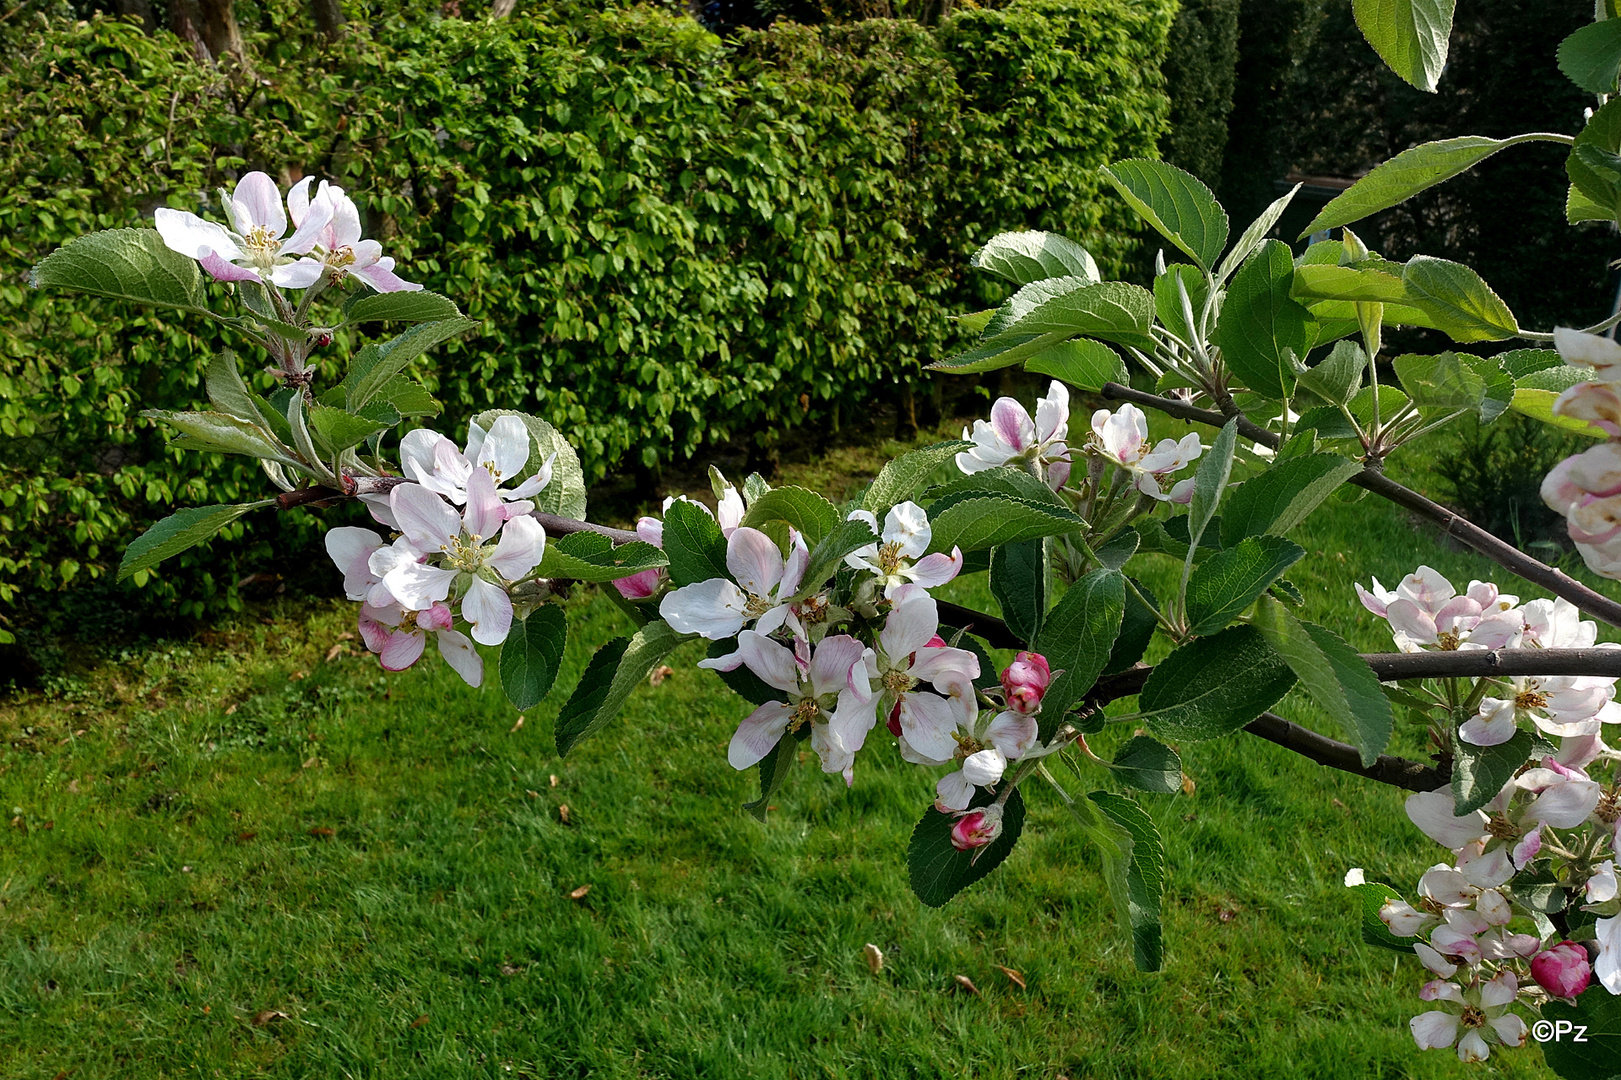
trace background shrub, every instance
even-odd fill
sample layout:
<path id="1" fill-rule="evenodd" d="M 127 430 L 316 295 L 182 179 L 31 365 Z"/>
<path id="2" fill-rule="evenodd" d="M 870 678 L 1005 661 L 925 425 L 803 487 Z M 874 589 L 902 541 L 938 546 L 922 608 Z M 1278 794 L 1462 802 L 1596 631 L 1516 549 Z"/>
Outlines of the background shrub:
<path id="1" fill-rule="evenodd" d="M 891 20 L 812 28 L 787 24 L 725 42 L 663 9 L 559 9 L 506 21 L 388 20 L 320 52 L 320 38 L 255 33 L 252 80 L 196 63 L 178 39 L 100 17 L 76 23 L 39 17 L 7 30 L 0 74 L 0 172 L 10 195 L 0 212 L 5 320 L 0 345 L 0 600 L 45 605 L 53 590 L 110 572 L 127 540 L 175 505 L 240 500 L 264 487 L 253 466 L 168 452 L 136 409 L 194 403 L 207 357 L 242 341 L 167 316 L 27 290 L 25 270 L 56 245 L 90 230 L 143 223 L 160 204 L 219 214 L 214 190 L 252 167 L 332 176 L 358 197 L 376 234 L 410 277 L 457 299 L 482 326 L 477 336 L 441 348 L 421 370 L 448 408 L 436 427 L 458 432 L 471 412 L 497 404 L 545 414 L 572 434 L 593 479 L 628 463 L 647 470 L 743 435 L 762 441 L 798 423 L 834 427 L 857 406 L 904 390 L 924 363 L 955 349 L 950 315 L 1000 300 L 1004 289 L 967 276 L 966 256 L 996 230 L 1036 226 L 1072 234 L 1116 271 L 1125 264 L 1132 222 L 1116 200 L 1099 198 L 1098 164 L 1153 151 L 1167 114 L 1159 70 L 1172 0 L 1023 0 L 1001 11 L 968 11 L 931 28 Z M 151 587 L 172 613 L 193 613 L 248 574 L 311 563 L 309 523 L 258 516 L 225 541 L 176 561 Z M 336 377 L 352 343 L 340 339 L 327 351 L 323 378 Z"/>

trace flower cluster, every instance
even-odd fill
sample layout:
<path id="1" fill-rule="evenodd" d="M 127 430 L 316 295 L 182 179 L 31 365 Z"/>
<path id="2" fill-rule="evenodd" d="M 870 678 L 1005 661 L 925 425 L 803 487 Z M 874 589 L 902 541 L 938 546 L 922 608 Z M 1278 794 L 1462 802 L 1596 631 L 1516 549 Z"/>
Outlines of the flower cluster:
<path id="1" fill-rule="evenodd" d="M 1450 703 L 1448 717 L 1461 717 L 1452 734 L 1467 745 L 1500 746 L 1526 730 L 1534 753 L 1483 806 L 1460 816 L 1451 790 L 1414 793 L 1405 804 L 1411 822 L 1451 854 L 1419 879 L 1417 905 L 1390 899 L 1378 914 L 1393 935 L 1407 939 L 1430 976 L 1418 996 L 1435 1007 L 1413 1018 L 1410 1029 L 1420 1048 L 1454 1047 L 1462 1061 L 1485 1060 L 1494 1046 L 1521 1047 L 1530 1031 L 1514 1006 L 1535 1007 L 1551 998 L 1572 999 L 1596 979 L 1609 993 L 1621 993 L 1621 908 L 1614 872 L 1621 804 L 1616 786 L 1592 774 L 1617 759 L 1601 738 L 1602 725 L 1620 720 L 1612 678 L 1531 676 L 1482 680 L 1467 697 L 1468 709 Z M 1371 590 L 1356 586 L 1364 607 L 1387 620 L 1402 651 L 1592 647 L 1597 629 L 1564 600 L 1520 602 L 1486 582 L 1473 581 L 1462 595 L 1436 570 L 1422 566 L 1389 592 L 1375 580 Z M 1575 899 L 1549 906 L 1549 895 Z M 1360 872 L 1354 870 L 1347 884 L 1361 884 Z M 1581 941 L 1568 932 L 1582 927 Z"/>
<path id="2" fill-rule="evenodd" d="M 155 213 L 154 225 L 168 248 L 194 259 L 218 282 L 250 281 L 270 284 L 279 288 L 306 289 L 325 279 L 330 285 L 352 274 L 379 292 L 420 290 L 421 285 L 402 280 L 394 272 L 395 260 L 384 255 L 377 240 L 363 239 L 358 209 L 342 189 L 323 180 L 311 197 L 312 177 L 293 184 L 284 201 L 274 181 L 266 173 L 254 171 L 242 176 L 232 194 L 220 193 L 230 229 L 187 212 L 160 207 Z M 288 235 L 289 219 L 294 231 Z"/>
<path id="3" fill-rule="evenodd" d="M 1621 346 L 1611 339 L 1564 328 L 1555 330 L 1555 346 L 1568 363 L 1595 369 L 1596 378 L 1570 386 L 1554 401 L 1553 413 L 1589 423 L 1610 435 L 1610 440 L 1558 463 L 1545 479 L 1540 492 L 1547 506 L 1566 517 L 1568 533 L 1590 568 L 1602 576 L 1621 579 Z"/>
<path id="4" fill-rule="evenodd" d="M 473 644 L 498 645 L 508 636 L 513 618 L 512 590 L 542 562 L 546 534 L 530 513 L 529 499 L 550 481 L 552 460 L 511 490 L 499 486 L 522 468 L 531 451 L 527 430 L 515 416 L 499 418 L 487 432 L 472 424 L 465 454 L 443 436 L 421 429 L 402 439 L 402 460 L 410 482 L 394 484 L 387 494 L 364 494 L 374 517 L 397 532 L 391 544 L 370 529 L 338 527 L 326 533 L 327 552 L 343 573 L 346 597 L 360 602 L 359 633 L 387 670 L 400 671 L 414 664 L 424 652 L 427 632 L 433 632 L 444 659 L 473 687 L 482 683 L 483 662 Z M 459 615 L 468 633 L 453 628 Z"/>
<path id="5" fill-rule="evenodd" d="M 1125 403 L 1117 411 L 1097 410 L 1092 417 L 1092 436 L 1088 447 L 1109 462 L 1119 466 L 1129 474 L 1133 485 L 1140 492 L 1157 500 L 1185 504 L 1192 499 L 1193 480 L 1188 478 L 1175 482 L 1167 491 L 1163 482 L 1199 457 L 1202 449 L 1198 435 L 1191 433 L 1178 440 L 1167 438 L 1152 446 L 1150 441 L 1145 414 L 1133 404 Z"/>
<path id="6" fill-rule="evenodd" d="M 1577 609 L 1565 599 L 1534 600 L 1521 605 L 1517 596 L 1502 594 L 1490 582 L 1472 581 L 1460 596 L 1449 581 L 1435 569 L 1423 565 L 1389 592 L 1374 578 L 1371 590 L 1354 585 L 1365 608 L 1388 621 L 1400 651 L 1592 647 L 1596 641 L 1597 624 L 1580 619 Z M 1505 678 L 1479 700 L 1475 713 L 1459 727 L 1458 737 L 1476 746 L 1493 746 L 1508 742 L 1522 726 L 1559 738 L 1596 735 L 1604 723 L 1621 723 L 1621 707 L 1614 702 L 1616 679 L 1603 677 L 1534 675 Z"/>

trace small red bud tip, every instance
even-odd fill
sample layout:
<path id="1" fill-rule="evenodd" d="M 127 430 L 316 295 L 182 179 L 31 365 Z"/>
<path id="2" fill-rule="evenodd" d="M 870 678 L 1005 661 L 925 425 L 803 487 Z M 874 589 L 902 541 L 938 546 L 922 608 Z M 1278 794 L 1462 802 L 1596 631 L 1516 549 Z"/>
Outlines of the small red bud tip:
<path id="1" fill-rule="evenodd" d="M 324 347 L 329 346 L 333 340 L 332 334 L 327 333 L 316 334 L 313 340 L 313 344 L 317 347 Z"/>
<path id="2" fill-rule="evenodd" d="M 1000 806 L 992 806 L 972 811 L 959 818 L 952 829 L 951 842 L 958 850 L 966 851 L 988 845 L 998 837 L 1002 830 L 1002 812 Z"/>
<path id="3" fill-rule="evenodd" d="M 939 635 L 935 634 L 925 644 L 925 648 L 935 648 L 948 647 L 948 643 Z"/>
<path id="4" fill-rule="evenodd" d="M 1031 652 L 1019 652 L 1012 663 L 1002 672 L 1000 680 L 1009 709 L 1027 715 L 1037 712 L 1043 697 L 1051 682 L 1052 677 L 1050 667 L 1045 657 L 1040 654 Z"/>
<path id="5" fill-rule="evenodd" d="M 1592 969 L 1585 949 L 1574 942 L 1564 941 L 1538 954 L 1529 962 L 1532 978 L 1552 996 L 1559 998 L 1573 998 L 1585 990 L 1591 981 Z"/>

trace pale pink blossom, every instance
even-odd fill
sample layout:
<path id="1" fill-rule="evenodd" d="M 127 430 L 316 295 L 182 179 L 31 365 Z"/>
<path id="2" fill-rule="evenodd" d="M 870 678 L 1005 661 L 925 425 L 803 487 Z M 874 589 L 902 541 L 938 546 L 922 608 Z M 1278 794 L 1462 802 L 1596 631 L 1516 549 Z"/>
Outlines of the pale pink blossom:
<path id="1" fill-rule="evenodd" d="M 1088 448 L 1111 462 L 1130 471 L 1133 485 L 1141 492 L 1161 501 L 1185 503 L 1191 499 L 1193 480 L 1189 478 L 1178 482 L 1167 491 L 1163 488 L 1163 481 L 1198 458 L 1203 450 L 1197 433 L 1189 433 L 1180 440 L 1166 438 L 1151 447 L 1145 413 L 1134 405 L 1126 403 L 1113 412 L 1103 409 L 1095 411 L 1091 421 L 1092 434 Z"/>
<path id="2" fill-rule="evenodd" d="M 265 173 L 256 171 L 244 174 L 229 197 L 221 190 L 221 199 L 231 224 L 230 229 L 187 212 L 162 207 L 155 211 L 154 224 L 166 247 L 197 260 L 215 280 L 268 282 L 282 288 L 307 288 L 321 277 L 321 262 L 306 257 L 315 245 L 331 214 L 329 207 L 310 215 L 287 237 L 288 218 L 275 182 Z"/>
<path id="3" fill-rule="evenodd" d="M 872 573 L 889 598 L 897 588 L 910 582 L 928 588 L 940 586 L 954 579 L 961 570 L 964 560 L 960 549 L 954 547 L 950 556 L 943 553 L 926 554 L 932 538 L 932 529 L 924 511 L 916 503 L 904 502 L 888 510 L 881 533 L 874 513 L 863 510 L 852 511 L 848 520 L 865 522 L 879 538 L 878 542 L 860 548 L 845 557 L 846 564 L 854 569 Z"/>
<path id="4" fill-rule="evenodd" d="M 385 670 L 400 671 L 412 666 L 423 654 L 427 632 L 434 632 L 443 659 L 472 687 L 481 686 L 483 671 L 482 659 L 467 636 L 452 629 L 452 613 L 445 603 L 435 603 L 420 611 L 406 610 L 398 602 L 381 607 L 363 604 L 359 616 L 358 629 L 362 640 L 370 651 L 377 654 Z"/>
<path id="5" fill-rule="evenodd" d="M 810 555 L 798 531 L 789 529 L 789 552 L 787 558 L 767 534 L 749 527 L 738 527 L 727 541 L 727 568 L 735 580 L 717 577 L 678 588 L 664 597 L 659 608 L 661 616 L 678 632 L 698 634 L 712 641 L 734 637 L 751 621 L 759 634 L 769 634 L 785 625 L 797 636 L 806 636 L 789 601 L 799 588 Z"/>
<path id="6" fill-rule="evenodd" d="M 394 273 L 395 259 L 382 255 L 380 242 L 363 238 L 358 209 L 342 189 L 322 180 L 313 199 L 308 192 L 313 178 L 306 178 L 293 186 L 288 195 L 288 209 L 301 236 L 312 224 L 317 229 L 313 249 L 319 260 L 315 276 L 326 273 L 334 284 L 351 273 L 380 293 L 421 290 L 421 285 L 403 280 Z"/>
<path id="7" fill-rule="evenodd" d="M 877 708 L 890 717 L 890 729 L 922 757 L 932 760 L 948 760 L 958 748 L 953 732 L 970 727 L 977 709 L 973 680 L 980 675 L 979 659 L 969 651 L 936 644 L 938 622 L 937 603 L 919 584 L 900 585 L 891 597 L 893 605 L 878 639 L 877 669 L 881 692 Z M 922 688 L 927 683 L 934 692 Z"/>
<path id="8" fill-rule="evenodd" d="M 975 443 L 971 449 L 956 455 L 956 462 L 962 473 L 971 474 L 1007 464 L 1021 464 L 1036 470 L 1055 491 L 1067 482 L 1071 467 L 1071 450 L 1066 444 L 1069 415 L 1069 391 L 1063 383 L 1053 380 L 1046 397 L 1038 399 L 1035 418 L 1013 398 L 1001 397 L 993 404 L 990 421 L 975 420 L 971 428 L 964 429 L 962 437 Z"/>
<path id="9" fill-rule="evenodd" d="M 487 432 L 476 423 L 470 423 L 465 450 L 459 451 L 451 440 L 427 429 L 415 429 L 400 439 L 401 467 L 409 479 L 459 506 L 466 502 L 469 478 L 476 468 L 489 472 L 506 518 L 528 514 L 535 508 L 530 500 L 550 483 L 556 454 L 549 454 L 534 472 L 512 489 L 501 487 L 522 471 L 531 454 L 531 436 L 521 417 L 509 414 L 498 417 Z"/>

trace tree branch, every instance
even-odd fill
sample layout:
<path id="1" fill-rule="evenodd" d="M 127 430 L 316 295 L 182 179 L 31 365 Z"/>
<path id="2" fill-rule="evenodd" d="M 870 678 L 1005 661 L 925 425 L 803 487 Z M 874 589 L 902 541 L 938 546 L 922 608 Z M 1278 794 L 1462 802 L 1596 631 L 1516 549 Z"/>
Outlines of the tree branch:
<path id="1" fill-rule="evenodd" d="M 1566 574 L 1527 555 L 1446 508 L 1383 475 L 1378 469 L 1366 467 L 1347 481 L 1379 495 L 1439 525 L 1449 535 L 1527 581 L 1569 601 L 1585 613 L 1612 626 L 1621 627 L 1621 604 L 1578 582 Z M 1129 401 L 1178 418 L 1220 427 L 1227 423 L 1227 416 L 1109 382 L 1100 390 L 1104 398 Z M 1238 433 L 1274 450 L 1280 443 L 1279 435 L 1261 428 L 1238 413 Z"/>

